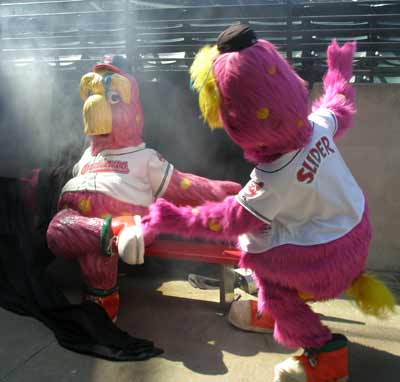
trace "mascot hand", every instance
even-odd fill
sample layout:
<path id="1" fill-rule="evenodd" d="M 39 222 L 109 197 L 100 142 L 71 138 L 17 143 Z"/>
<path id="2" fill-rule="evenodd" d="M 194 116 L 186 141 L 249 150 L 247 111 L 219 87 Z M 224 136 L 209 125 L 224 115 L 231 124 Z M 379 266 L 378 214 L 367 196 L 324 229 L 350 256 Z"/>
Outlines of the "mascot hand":
<path id="1" fill-rule="evenodd" d="M 352 75 L 353 65 L 353 56 L 356 49 L 356 42 L 346 42 L 341 48 L 335 39 L 334 39 L 327 49 L 328 70 L 335 70 L 339 71 L 346 81 L 350 79 Z"/>
<path id="2" fill-rule="evenodd" d="M 132 265 L 136 265 L 143 264 L 144 260 L 144 238 L 143 231 L 141 223 L 141 218 L 138 214 L 133 217 L 134 220 L 134 224 L 125 226 L 118 235 L 117 244 L 118 249 L 118 253 L 122 261 L 128 264 Z"/>
<path id="3" fill-rule="evenodd" d="M 143 217 L 142 218 L 142 228 L 144 236 L 154 236 L 161 233 L 168 233 L 179 234 L 178 226 L 184 226 L 186 221 L 184 212 L 182 212 L 188 208 L 182 207 L 178 207 L 164 199 L 160 198 L 149 207 L 149 214 Z"/>

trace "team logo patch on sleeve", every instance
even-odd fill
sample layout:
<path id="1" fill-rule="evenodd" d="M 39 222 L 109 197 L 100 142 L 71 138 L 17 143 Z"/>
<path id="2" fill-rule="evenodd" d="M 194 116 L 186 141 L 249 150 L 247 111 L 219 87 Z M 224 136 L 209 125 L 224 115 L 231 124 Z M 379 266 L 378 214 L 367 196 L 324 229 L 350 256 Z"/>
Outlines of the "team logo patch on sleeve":
<path id="1" fill-rule="evenodd" d="M 244 196 L 249 197 L 253 197 L 257 195 L 263 188 L 264 187 L 264 183 L 260 181 L 251 180 L 247 185 L 244 191 Z"/>

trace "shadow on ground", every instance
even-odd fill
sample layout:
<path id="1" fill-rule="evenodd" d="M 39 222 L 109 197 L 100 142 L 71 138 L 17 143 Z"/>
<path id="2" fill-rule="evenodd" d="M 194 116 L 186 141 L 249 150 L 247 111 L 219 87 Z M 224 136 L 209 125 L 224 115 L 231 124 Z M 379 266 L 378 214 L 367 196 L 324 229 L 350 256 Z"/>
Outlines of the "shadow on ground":
<path id="1" fill-rule="evenodd" d="M 158 365 L 160 375 L 164 375 L 167 381 L 174 380 L 173 375 L 184 377 L 191 375 L 197 379 L 207 375 L 212 381 L 242 375 L 249 372 L 249 377 L 257 375 L 254 381 L 258 381 L 261 375 L 268 376 L 267 380 L 271 380 L 274 365 L 286 359 L 293 352 L 278 345 L 273 339 L 271 334 L 259 334 L 240 331 L 231 326 L 221 313 L 218 302 L 218 291 L 200 291 L 190 286 L 186 281 L 189 273 L 196 273 L 211 277 L 218 277 L 218 268 L 190 263 L 165 261 L 153 259 L 143 266 L 129 267 L 121 264 L 119 278 L 121 297 L 121 308 L 118 325 L 124 330 L 135 336 L 152 340 L 166 352 L 151 361 L 151 365 Z M 324 322 L 336 331 L 345 333 L 350 338 L 349 359 L 352 382 L 397 382 L 400 371 L 400 350 L 395 341 L 399 333 L 392 334 L 391 326 L 375 326 L 350 310 L 345 300 L 331 303 L 330 308 L 323 304 L 316 307 Z M 135 377 L 140 370 L 148 370 L 147 366 L 142 368 L 138 363 L 126 365 L 122 368 L 125 381 Z M 77 268 L 70 268 L 71 277 L 63 278 L 65 288 L 77 289 Z M 107 367 L 101 367 L 97 361 L 94 369 L 106 373 L 112 371 Z M 168 362 L 168 368 L 163 367 L 163 361 Z"/>
<path id="2" fill-rule="evenodd" d="M 379 350 L 375 348 L 357 343 L 351 342 L 349 346 L 349 359 L 350 381 L 353 382 L 398 382 L 400 373 L 400 357 L 385 351 Z"/>

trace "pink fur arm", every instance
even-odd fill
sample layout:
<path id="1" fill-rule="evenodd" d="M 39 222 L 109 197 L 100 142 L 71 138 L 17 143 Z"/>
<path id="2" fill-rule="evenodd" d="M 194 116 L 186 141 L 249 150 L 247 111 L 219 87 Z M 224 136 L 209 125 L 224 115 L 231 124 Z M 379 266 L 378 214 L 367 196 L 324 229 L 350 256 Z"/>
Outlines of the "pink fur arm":
<path id="1" fill-rule="evenodd" d="M 167 200 L 178 206 L 185 205 L 189 205 L 194 206 L 202 204 L 208 201 L 222 201 L 226 196 L 236 194 L 241 190 L 242 186 L 237 183 L 229 181 L 224 181 L 212 180 L 188 173 L 181 172 L 175 169 L 167 189 L 162 197 Z"/>
<path id="2" fill-rule="evenodd" d="M 323 79 L 324 93 L 313 105 L 313 111 L 323 108 L 331 110 L 336 116 L 338 123 L 338 128 L 334 138 L 336 138 L 348 129 L 352 127 L 353 116 L 356 110 L 355 105 L 355 93 L 353 88 L 348 82 L 352 76 L 352 61 L 356 46 L 356 42 L 346 42 L 341 48 L 334 39 L 328 48 L 327 52 L 328 70 Z"/>
<path id="3" fill-rule="evenodd" d="M 159 234 L 173 234 L 189 239 L 194 238 L 207 239 L 217 241 L 235 241 L 238 235 L 249 232 L 255 232 L 264 229 L 266 224 L 257 218 L 245 209 L 237 202 L 233 196 L 229 196 L 219 203 L 214 203 L 210 202 L 197 208 L 185 207 L 178 207 L 170 203 L 163 199 L 158 199 L 154 204 L 150 206 L 150 214 L 142 219 L 144 232 L 153 231 Z"/>

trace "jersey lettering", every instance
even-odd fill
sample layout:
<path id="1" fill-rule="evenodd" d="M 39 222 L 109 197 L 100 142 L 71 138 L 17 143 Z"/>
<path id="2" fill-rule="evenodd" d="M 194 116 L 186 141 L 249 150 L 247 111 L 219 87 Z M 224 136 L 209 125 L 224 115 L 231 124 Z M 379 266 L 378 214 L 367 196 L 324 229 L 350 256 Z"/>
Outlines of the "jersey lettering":
<path id="1" fill-rule="evenodd" d="M 300 182 L 312 183 L 317 172 L 323 160 L 327 157 L 336 152 L 330 145 L 329 139 L 323 135 L 309 151 L 303 163 L 301 168 L 297 171 L 297 180 Z"/>
<path id="2" fill-rule="evenodd" d="M 88 172 L 112 172 L 128 174 L 129 172 L 128 162 L 126 161 L 110 160 L 103 160 L 98 162 L 92 163 L 88 163 L 84 165 L 81 171 L 82 175 Z"/>

